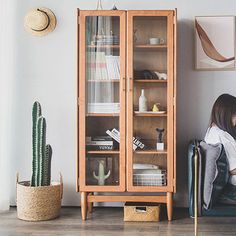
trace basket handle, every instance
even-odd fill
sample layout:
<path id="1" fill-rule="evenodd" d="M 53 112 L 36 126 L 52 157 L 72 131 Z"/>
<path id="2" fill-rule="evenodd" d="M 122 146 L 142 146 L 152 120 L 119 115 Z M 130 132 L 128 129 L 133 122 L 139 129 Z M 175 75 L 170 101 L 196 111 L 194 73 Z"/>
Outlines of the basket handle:
<path id="1" fill-rule="evenodd" d="M 19 172 L 17 172 L 16 175 L 16 199 L 15 200 L 17 205 L 17 185 L 19 182 Z"/>
<path id="2" fill-rule="evenodd" d="M 147 207 L 143 206 L 145 207 L 141 207 L 137 206 L 135 208 L 135 212 L 138 213 L 147 213 Z"/>
<path id="3" fill-rule="evenodd" d="M 60 196 L 62 200 L 63 197 L 63 178 L 61 172 L 59 173 L 60 179 Z"/>
<path id="4" fill-rule="evenodd" d="M 19 172 L 17 172 L 16 175 L 16 184 L 20 183 L 19 182 Z"/>

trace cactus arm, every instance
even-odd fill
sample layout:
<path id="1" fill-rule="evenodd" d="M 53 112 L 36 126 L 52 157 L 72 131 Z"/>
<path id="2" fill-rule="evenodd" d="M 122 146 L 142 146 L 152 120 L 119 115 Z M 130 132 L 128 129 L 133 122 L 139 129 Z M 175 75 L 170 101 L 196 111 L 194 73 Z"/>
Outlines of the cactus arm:
<path id="1" fill-rule="evenodd" d="M 43 167 L 45 156 L 46 138 L 46 122 L 45 118 L 41 116 L 42 117 L 39 117 L 37 122 L 38 136 L 38 151 L 39 169 L 38 178 L 39 182 L 38 184 L 39 186 L 43 186 L 43 177 L 42 177 L 44 174 L 44 167 Z"/>
<path id="2" fill-rule="evenodd" d="M 41 115 L 41 107 L 39 102 L 35 102 L 33 105 L 32 114 L 32 150 L 33 154 L 32 165 L 32 173 L 31 182 L 31 186 L 37 186 L 38 178 L 39 166 L 37 154 L 38 152 L 37 131 L 37 121 L 38 119 Z"/>
<path id="3" fill-rule="evenodd" d="M 95 171 L 93 171 L 93 177 L 98 180 L 99 178 L 95 173 Z"/>
<path id="4" fill-rule="evenodd" d="M 47 143 L 45 150 L 45 158 L 43 160 L 43 165 L 42 163 L 43 168 L 42 173 L 42 186 L 46 186 L 50 185 L 51 179 L 51 163 L 52 153 L 52 149 L 50 145 L 48 144 Z"/>
<path id="5" fill-rule="evenodd" d="M 111 173 L 110 170 L 109 170 L 107 174 L 107 175 L 104 176 L 104 180 L 108 178 L 109 177 Z"/>

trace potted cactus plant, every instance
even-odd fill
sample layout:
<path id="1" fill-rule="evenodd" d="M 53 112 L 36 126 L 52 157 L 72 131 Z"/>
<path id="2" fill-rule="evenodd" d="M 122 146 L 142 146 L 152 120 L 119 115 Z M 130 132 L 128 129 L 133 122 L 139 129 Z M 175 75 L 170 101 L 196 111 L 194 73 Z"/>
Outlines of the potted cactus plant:
<path id="1" fill-rule="evenodd" d="M 52 219 L 58 217 L 60 212 L 62 195 L 63 189 L 62 177 L 60 174 L 60 182 L 51 182 L 51 170 L 52 148 L 48 143 L 46 146 L 46 121 L 42 114 L 40 102 L 36 102 L 33 104 L 32 117 L 32 174 L 31 181 L 23 181 L 19 182 L 19 178 L 17 174 L 17 214 L 19 219 L 30 221 L 34 221 L 47 220 Z"/>

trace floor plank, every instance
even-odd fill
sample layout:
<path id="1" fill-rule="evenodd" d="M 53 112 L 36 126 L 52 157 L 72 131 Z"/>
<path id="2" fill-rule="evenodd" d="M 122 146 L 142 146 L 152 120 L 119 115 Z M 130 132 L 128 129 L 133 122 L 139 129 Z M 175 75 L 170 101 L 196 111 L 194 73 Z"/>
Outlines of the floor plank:
<path id="1" fill-rule="evenodd" d="M 193 219 L 189 218 L 187 209 L 174 209 L 174 220 L 171 222 L 167 222 L 165 213 L 161 216 L 162 220 L 159 222 L 123 222 L 123 208 L 95 208 L 93 213 L 88 215 L 88 219 L 85 223 L 81 219 L 80 208 L 74 207 L 69 208 L 62 208 L 61 216 L 55 220 L 39 222 L 28 222 L 16 219 L 16 208 L 12 208 L 9 212 L 0 213 L 0 236 L 52 236 L 56 235 L 61 236 L 105 236 L 109 235 L 116 236 L 166 236 L 193 236 L 194 228 Z M 199 219 L 199 236 L 236 235 L 236 229 L 235 218 L 231 217 L 224 218 L 222 217 L 205 217 Z"/>

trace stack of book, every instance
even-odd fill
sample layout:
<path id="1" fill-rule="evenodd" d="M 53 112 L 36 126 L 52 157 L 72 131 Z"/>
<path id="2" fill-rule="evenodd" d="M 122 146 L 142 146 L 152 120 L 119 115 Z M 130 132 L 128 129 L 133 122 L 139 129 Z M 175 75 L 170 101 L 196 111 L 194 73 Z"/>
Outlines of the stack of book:
<path id="1" fill-rule="evenodd" d="M 116 80 L 120 79 L 120 57 L 118 56 L 106 55 L 105 52 L 88 52 L 87 55 L 87 80 Z"/>
<path id="2" fill-rule="evenodd" d="M 167 179 L 166 170 L 162 169 L 159 169 L 159 167 L 154 165 L 146 164 L 134 164 L 133 167 L 133 182 L 134 186 L 166 186 L 167 182 Z"/>
<path id="3" fill-rule="evenodd" d="M 120 103 L 88 103 L 87 106 L 87 112 L 90 113 L 119 113 L 120 111 Z"/>
<path id="4" fill-rule="evenodd" d="M 119 143 L 120 143 L 120 132 L 115 128 L 111 129 L 113 130 L 107 130 L 106 133 L 115 140 Z M 134 151 L 138 148 L 142 150 L 143 149 L 145 149 L 145 144 L 144 144 L 137 138 L 133 137 L 133 149 Z"/>
<path id="5" fill-rule="evenodd" d="M 114 143 L 113 139 L 109 136 L 96 136 L 94 137 L 86 137 L 86 146 L 87 150 L 113 150 L 114 148 Z"/>
<path id="6" fill-rule="evenodd" d="M 94 37 L 94 41 L 92 41 L 92 44 L 97 45 L 118 45 L 119 43 L 119 37 L 116 35 L 97 35 Z"/>

